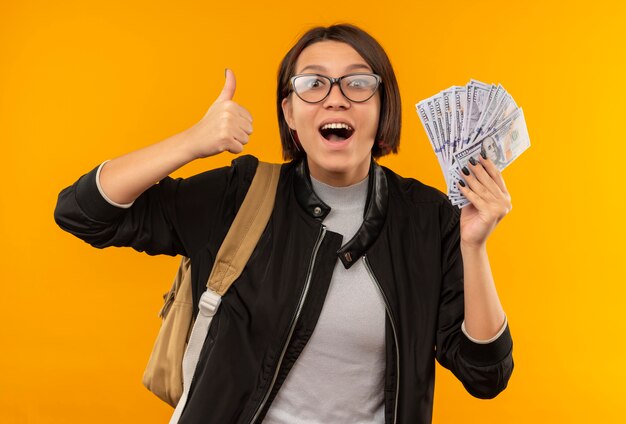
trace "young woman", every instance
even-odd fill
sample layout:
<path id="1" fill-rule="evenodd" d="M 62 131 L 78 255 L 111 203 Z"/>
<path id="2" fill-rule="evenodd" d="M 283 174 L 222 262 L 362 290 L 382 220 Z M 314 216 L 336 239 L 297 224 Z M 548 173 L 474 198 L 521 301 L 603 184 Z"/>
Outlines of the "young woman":
<path id="1" fill-rule="evenodd" d="M 413 179 L 400 177 L 374 160 L 398 149 L 400 129 L 400 96 L 391 64 L 381 46 L 370 35 L 351 25 L 337 25 L 309 30 L 284 57 L 279 70 L 277 105 L 282 147 L 287 163 L 283 164 L 273 214 L 244 272 L 224 297 L 205 341 L 181 423 L 431 423 L 434 384 L 435 360 L 452 371 L 474 397 L 492 398 L 505 388 L 513 368 L 511 337 L 490 270 L 485 241 L 512 206 L 503 179 L 491 161 L 484 158 L 474 164 L 460 189 L 472 203 L 459 212 L 442 193 Z M 172 179 L 167 175 L 190 161 L 224 152 L 241 153 L 253 130 L 251 113 L 233 101 L 235 76 L 228 70 L 223 90 L 201 121 L 187 130 L 161 142 L 101 164 L 60 193 L 55 215 L 58 225 L 96 247 L 129 246 L 146 253 L 190 256 L 195 300 L 202 294 L 217 251 L 248 189 L 258 162 L 253 156 L 240 156 L 228 167 L 205 172 L 187 179 Z"/>

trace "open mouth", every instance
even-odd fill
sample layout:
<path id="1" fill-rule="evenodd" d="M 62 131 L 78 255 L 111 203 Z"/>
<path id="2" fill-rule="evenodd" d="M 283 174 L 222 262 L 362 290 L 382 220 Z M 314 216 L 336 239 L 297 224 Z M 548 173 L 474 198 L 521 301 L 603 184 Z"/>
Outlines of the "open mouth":
<path id="1" fill-rule="evenodd" d="M 321 126 L 319 130 L 321 135 L 327 140 L 333 142 L 338 142 L 343 141 L 351 137 L 355 130 L 347 124 L 343 123 L 332 123 Z"/>

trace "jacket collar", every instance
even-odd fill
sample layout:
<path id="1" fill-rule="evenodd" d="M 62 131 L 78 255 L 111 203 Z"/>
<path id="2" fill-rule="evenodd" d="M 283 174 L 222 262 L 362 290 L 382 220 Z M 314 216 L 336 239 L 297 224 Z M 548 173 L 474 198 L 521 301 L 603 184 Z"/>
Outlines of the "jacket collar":
<path id="1" fill-rule="evenodd" d="M 364 255 L 377 238 L 381 231 L 386 219 L 388 202 L 388 188 L 386 176 L 382 168 L 372 159 L 370 167 L 368 185 L 368 193 L 364 213 L 364 219 L 362 225 L 352 239 L 339 249 L 337 253 L 345 268 L 350 268 L 360 257 Z M 313 190 L 311 182 L 306 158 L 303 158 L 296 166 L 294 189 L 296 198 L 299 204 L 309 216 L 321 223 L 332 209 L 321 200 Z"/>

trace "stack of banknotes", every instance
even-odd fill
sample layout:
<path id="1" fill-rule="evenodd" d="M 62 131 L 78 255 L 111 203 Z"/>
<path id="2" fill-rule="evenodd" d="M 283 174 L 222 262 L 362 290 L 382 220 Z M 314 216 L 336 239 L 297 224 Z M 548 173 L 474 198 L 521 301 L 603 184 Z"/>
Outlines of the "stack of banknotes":
<path id="1" fill-rule="evenodd" d="M 472 79 L 466 86 L 453 86 L 416 104 L 417 113 L 424 127 L 443 172 L 447 184 L 448 196 L 453 205 L 457 205 L 461 208 L 470 203 L 459 190 L 457 183 L 463 176 L 462 171 L 472 157 L 477 161 L 481 153 L 493 162 L 499 170 L 503 170 L 531 145 L 522 109 L 518 107 L 512 97 L 501 85 L 488 84 Z"/>

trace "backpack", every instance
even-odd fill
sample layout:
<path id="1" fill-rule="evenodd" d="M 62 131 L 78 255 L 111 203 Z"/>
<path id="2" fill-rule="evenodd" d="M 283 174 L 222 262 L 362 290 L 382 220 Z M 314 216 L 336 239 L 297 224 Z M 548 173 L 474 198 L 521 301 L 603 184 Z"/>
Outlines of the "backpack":
<path id="1" fill-rule="evenodd" d="M 185 405 L 198 359 L 212 319 L 219 307 L 221 298 L 242 272 L 267 224 L 273 208 L 281 165 L 259 162 L 254 178 L 242 204 L 218 252 L 207 283 L 207 289 L 202 295 L 199 301 L 199 311 L 194 323 L 191 280 L 191 263 L 189 257 L 182 257 L 172 288 L 164 296 L 164 305 L 159 314 L 163 321 L 143 376 L 143 385 L 165 402 L 176 408 L 170 422 L 176 423 Z"/>

